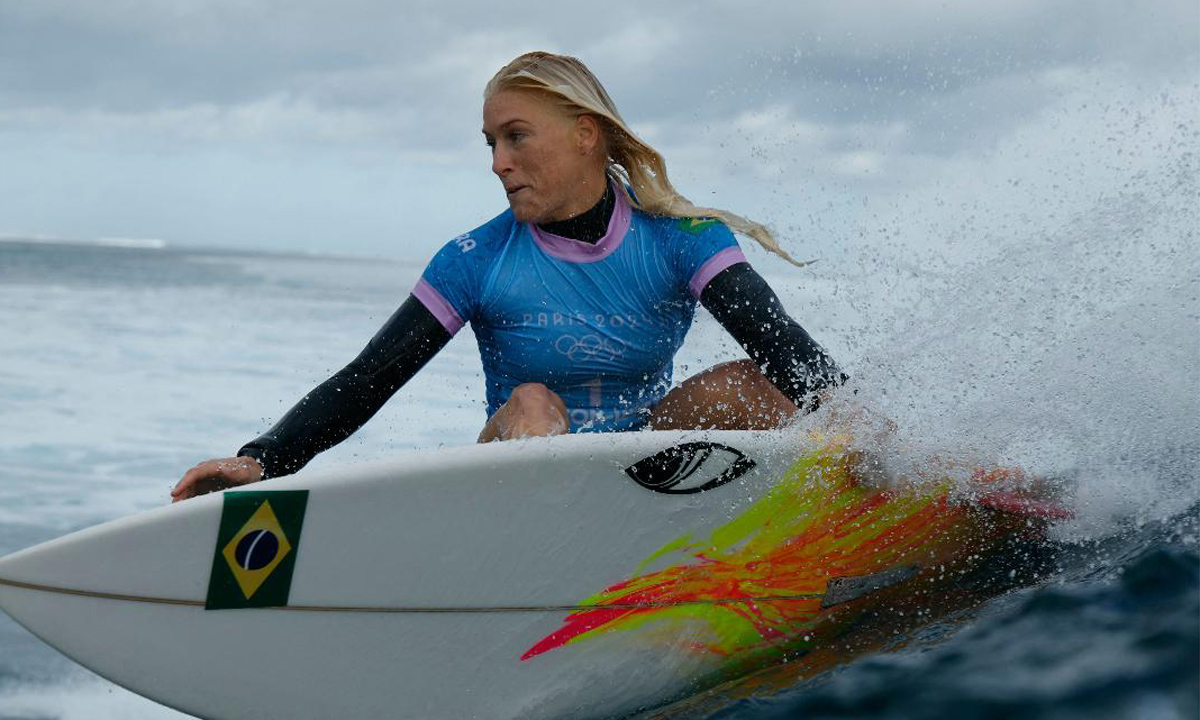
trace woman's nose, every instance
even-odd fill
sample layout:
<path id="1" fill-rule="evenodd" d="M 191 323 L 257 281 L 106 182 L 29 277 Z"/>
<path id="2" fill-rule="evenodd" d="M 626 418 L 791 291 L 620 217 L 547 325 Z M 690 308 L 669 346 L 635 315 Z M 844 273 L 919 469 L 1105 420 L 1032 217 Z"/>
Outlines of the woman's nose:
<path id="1" fill-rule="evenodd" d="M 498 145 L 492 149 L 492 172 L 498 176 L 503 177 L 507 172 L 511 170 L 511 162 L 508 153 Z"/>

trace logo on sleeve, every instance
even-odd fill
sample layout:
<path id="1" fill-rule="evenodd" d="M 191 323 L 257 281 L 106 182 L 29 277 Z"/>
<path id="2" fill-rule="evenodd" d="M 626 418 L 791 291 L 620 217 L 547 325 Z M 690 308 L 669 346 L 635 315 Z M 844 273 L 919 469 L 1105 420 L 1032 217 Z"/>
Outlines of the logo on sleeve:
<path id="1" fill-rule="evenodd" d="M 476 241 L 470 237 L 469 233 L 465 233 L 454 238 L 453 241 L 460 248 L 461 252 L 466 253 L 472 250 L 476 247 Z"/>
<path id="2" fill-rule="evenodd" d="M 679 220 L 678 227 L 686 232 L 694 235 L 698 235 L 702 233 L 710 226 L 718 222 L 716 218 L 683 218 Z"/>

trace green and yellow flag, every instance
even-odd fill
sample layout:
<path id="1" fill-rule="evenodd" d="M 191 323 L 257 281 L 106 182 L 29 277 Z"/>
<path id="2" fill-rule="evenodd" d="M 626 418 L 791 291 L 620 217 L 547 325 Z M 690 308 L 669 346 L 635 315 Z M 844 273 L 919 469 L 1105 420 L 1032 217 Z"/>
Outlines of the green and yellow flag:
<path id="1" fill-rule="evenodd" d="M 700 218 L 681 218 L 676 225 L 681 229 L 693 235 L 698 235 L 704 232 L 706 228 L 717 222 L 715 218 L 698 217 Z"/>
<path id="2" fill-rule="evenodd" d="M 283 606 L 287 604 L 308 495 L 308 490 L 226 492 L 206 601 L 206 609 L 220 609 Z"/>

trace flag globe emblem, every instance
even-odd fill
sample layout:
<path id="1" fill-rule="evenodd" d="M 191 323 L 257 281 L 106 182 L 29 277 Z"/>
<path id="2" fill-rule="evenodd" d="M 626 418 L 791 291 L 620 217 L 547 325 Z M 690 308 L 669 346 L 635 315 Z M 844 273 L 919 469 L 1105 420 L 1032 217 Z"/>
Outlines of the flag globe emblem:
<path id="1" fill-rule="evenodd" d="M 234 535 L 221 552 L 245 598 L 249 600 L 291 551 L 292 547 L 269 501 L 263 501 L 257 510 Z"/>

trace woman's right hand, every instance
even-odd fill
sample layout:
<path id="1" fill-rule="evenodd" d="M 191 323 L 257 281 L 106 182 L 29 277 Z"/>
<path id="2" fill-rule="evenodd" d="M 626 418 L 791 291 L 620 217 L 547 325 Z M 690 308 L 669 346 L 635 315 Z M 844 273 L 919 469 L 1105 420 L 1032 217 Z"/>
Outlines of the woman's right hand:
<path id="1" fill-rule="evenodd" d="M 173 502 L 232 487 L 244 485 L 260 481 L 263 474 L 263 467 L 252 457 L 233 457 L 205 461 L 190 469 L 180 480 L 171 492 Z"/>

